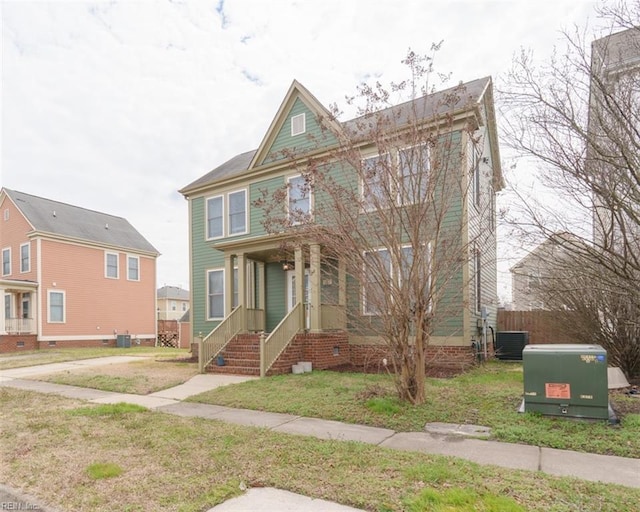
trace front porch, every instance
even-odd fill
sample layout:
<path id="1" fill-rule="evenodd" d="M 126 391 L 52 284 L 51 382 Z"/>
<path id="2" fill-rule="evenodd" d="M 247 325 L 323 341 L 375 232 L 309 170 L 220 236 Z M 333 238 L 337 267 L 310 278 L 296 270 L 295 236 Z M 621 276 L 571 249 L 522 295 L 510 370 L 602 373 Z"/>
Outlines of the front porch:
<path id="1" fill-rule="evenodd" d="M 38 288 L 37 283 L 29 281 L 7 280 L 0 280 L 0 294 L 3 298 L 4 313 L 0 315 L 0 352 L 12 352 L 18 350 L 33 350 L 37 348 L 37 320 L 34 313 L 36 309 Z"/>
<path id="2" fill-rule="evenodd" d="M 259 361 L 258 369 L 261 376 L 269 374 L 288 348 L 303 334 L 329 334 L 346 330 L 346 271 L 343 263 L 334 260 L 329 267 L 327 258 L 323 262 L 320 245 L 315 243 L 298 244 L 289 251 L 283 249 L 283 239 L 273 237 L 218 243 L 214 247 L 224 253 L 224 275 L 234 277 L 224 281 L 225 311 L 231 311 L 206 337 L 199 333 L 195 337 L 198 347 L 200 372 L 217 367 L 213 363 L 226 350 L 231 341 L 248 333 L 254 333 L 253 358 Z M 245 354 L 249 349 L 245 346 Z"/>

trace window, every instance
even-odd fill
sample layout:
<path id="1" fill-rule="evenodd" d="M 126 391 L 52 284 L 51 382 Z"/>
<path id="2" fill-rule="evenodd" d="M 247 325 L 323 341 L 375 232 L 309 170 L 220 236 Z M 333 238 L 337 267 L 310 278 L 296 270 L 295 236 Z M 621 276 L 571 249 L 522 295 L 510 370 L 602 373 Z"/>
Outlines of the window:
<path id="1" fill-rule="evenodd" d="M 133 281 L 139 281 L 139 277 L 140 273 L 139 268 L 139 258 L 136 256 L 127 256 L 127 279 Z"/>
<path id="2" fill-rule="evenodd" d="M 479 143 L 473 142 L 472 141 L 470 150 L 471 154 L 471 173 L 473 193 L 473 200 L 475 205 L 478 206 L 480 205 L 480 197 L 481 193 L 480 186 L 480 150 Z"/>
<path id="3" fill-rule="evenodd" d="M 296 136 L 305 133 L 306 129 L 306 117 L 305 113 L 301 113 L 303 114 L 296 115 L 291 118 L 291 136 Z"/>
<path id="4" fill-rule="evenodd" d="M 207 282 L 208 308 L 207 313 L 207 317 L 209 320 L 216 319 L 220 319 L 224 318 L 224 270 L 221 269 L 217 270 L 212 270 L 208 271 Z"/>
<path id="5" fill-rule="evenodd" d="M 207 211 L 207 239 L 221 238 L 224 234 L 223 229 L 223 196 L 218 196 L 207 199 L 206 205 Z"/>
<path id="6" fill-rule="evenodd" d="M 417 203 L 425 198 L 427 191 L 428 179 L 430 167 L 430 153 L 428 145 L 420 145 L 399 150 L 398 157 L 399 198 L 400 204 L 408 204 Z"/>
<path id="7" fill-rule="evenodd" d="M 118 279 L 118 261 L 119 257 L 117 253 L 105 253 L 105 277 L 109 278 Z"/>
<path id="8" fill-rule="evenodd" d="M 311 212 L 311 189 L 310 185 L 305 177 L 299 175 L 288 179 L 288 208 L 289 220 L 295 223 L 301 223 L 309 217 Z"/>
<path id="9" fill-rule="evenodd" d="M 11 248 L 6 248 L 2 250 L 2 275 L 6 276 L 11 274 Z"/>
<path id="10" fill-rule="evenodd" d="M 387 190 L 389 186 L 388 178 L 389 168 L 389 154 L 379 155 L 362 160 L 362 196 L 365 210 L 372 210 L 384 205 Z"/>
<path id="11" fill-rule="evenodd" d="M 20 262 L 21 260 L 20 268 L 22 273 L 30 272 L 30 244 L 28 243 L 20 246 Z"/>
<path id="12" fill-rule="evenodd" d="M 229 222 L 229 234 L 232 235 L 246 233 L 246 190 L 242 190 L 235 192 L 228 194 Z"/>
<path id="13" fill-rule="evenodd" d="M 50 290 L 48 293 L 48 323 L 65 323 L 65 291 L 54 291 Z"/>
<path id="14" fill-rule="evenodd" d="M 10 217 L 10 214 L 9 209 L 5 209 L 4 212 L 4 221 L 8 221 Z"/>
<path id="15" fill-rule="evenodd" d="M 382 278 L 391 278 L 391 264 L 389 251 L 385 249 L 364 252 L 366 267 L 364 288 L 363 293 L 363 312 L 367 315 L 377 315 L 380 311 L 380 306 L 384 304 L 386 292 Z"/>
<path id="16" fill-rule="evenodd" d="M 12 296 L 9 294 L 5 294 L 4 297 L 4 318 L 7 319 L 11 319 L 12 317 Z"/>
<path id="17" fill-rule="evenodd" d="M 482 307 L 482 296 L 481 261 L 481 253 L 477 245 L 474 250 L 473 261 L 473 268 L 474 274 L 473 278 L 475 294 L 475 308 L 476 312 L 480 312 Z"/>
<path id="18" fill-rule="evenodd" d="M 176 301 L 171 301 L 171 309 L 172 311 L 176 311 L 177 307 L 177 305 Z"/>
<path id="19" fill-rule="evenodd" d="M 185 312 L 186 312 L 187 308 L 187 304 L 184 302 L 182 302 L 181 305 L 182 311 Z"/>

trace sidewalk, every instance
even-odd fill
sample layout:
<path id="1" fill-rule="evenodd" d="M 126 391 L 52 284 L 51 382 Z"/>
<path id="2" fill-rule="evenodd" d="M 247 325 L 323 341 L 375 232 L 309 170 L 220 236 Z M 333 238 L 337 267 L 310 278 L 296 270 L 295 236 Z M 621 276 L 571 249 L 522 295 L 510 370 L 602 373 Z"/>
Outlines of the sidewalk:
<path id="1" fill-rule="evenodd" d="M 0 386 L 50 393 L 97 403 L 112 403 L 125 402 L 134 403 L 160 412 L 182 416 L 212 419 L 248 426 L 260 427 L 283 433 L 346 441 L 357 441 L 392 449 L 457 457 L 481 464 L 543 472 L 552 475 L 574 477 L 590 481 L 617 484 L 640 489 L 640 459 L 634 459 L 467 438 L 449 433 L 409 432 L 402 433 L 387 429 L 291 415 L 185 402 L 180 400 L 210 389 L 254 378 L 210 374 L 198 375 L 180 386 L 144 396 L 108 392 L 23 379 L 30 376 L 69 369 L 65 367 L 58 370 L 62 365 L 85 366 L 122 362 L 122 357 L 79 361 L 0 371 Z M 322 510 L 344 512 L 356 510 L 340 505 L 331 510 L 326 502 L 311 504 L 322 500 L 299 499 L 310 501 L 303 507 L 283 508 L 283 502 L 294 503 L 293 498 L 277 494 L 285 491 L 272 490 L 268 493 L 252 490 L 238 499 L 238 508 L 228 508 L 233 500 L 214 508 L 215 512 L 255 509 L 259 502 L 261 510 Z M 266 508 L 271 499 L 277 507 Z M 451 425 L 451 432 L 456 431 L 456 425 Z"/>

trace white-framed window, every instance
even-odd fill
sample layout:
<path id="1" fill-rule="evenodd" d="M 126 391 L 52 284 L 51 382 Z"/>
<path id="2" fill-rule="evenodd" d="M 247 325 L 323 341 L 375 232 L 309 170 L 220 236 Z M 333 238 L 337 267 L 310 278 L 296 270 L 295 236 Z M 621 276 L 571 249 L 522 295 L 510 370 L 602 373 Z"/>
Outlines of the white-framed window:
<path id="1" fill-rule="evenodd" d="M 421 144 L 419 145 L 403 148 L 398 151 L 398 167 L 399 195 L 398 200 L 400 204 L 410 204 L 417 203 L 425 198 L 427 191 L 430 170 L 431 166 L 430 155 L 430 150 L 428 144 Z"/>
<path id="2" fill-rule="evenodd" d="M 365 211 L 369 211 L 383 206 L 388 196 L 387 192 L 389 185 L 390 157 L 388 153 L 381 155 L 377 155 L 363 159 L 361 163 L 362 167 L 362 175 L 361 192 Z"/>
<path id="3" fill-rule="evenodd" d="M 119 275 L 119 253 L 105 252 L 105 277 L 112 279 L 118 279 Z"/>
<path id="4" fill-rule="evenodd" d="M 8 221 L 10 217 L 10 212 L 8 208 L 6 209 L 5 209 L 3 214 L 4 220 L 4 221 Z"/>
<path id="5" fill-rule="evenodd" d="M 230 236 L 233 235 L 243 234 L 247 232 L 247 193 L 245 189 L 231 192 L 227 195 L 228 205 L 228 232 Z"/>
<path id="6" fill-rule="evenodd" d="M 220 196 L 211 197 L 206 200 L 206 219 L 207 239 L 212 239 L 224 237 L 224 198 L 221 194 Z"/>
<path id="7" fill-rule="evenodd" d="M 6 276 L 11 274 L 11 248 L 3 248 L 2 251 L 2 276 Z"/>
<path id="8" fill-rule="evenodd" d="M 287 184 L 288 202 L 287 200 L 289 220 L 295 223 L 300 223 L 309 218 L 310 218 L 312 210 L 312 189 L 308 180 L 303 175 L 297 175 L 287 179 Z"/>
<path id="9" fill-rule="evenodd" d="M 187 303 L 183 302 L 181 304 L 181 308 L 183 312 L 186 312 L 187 308 Z"/>
<path id="10" fill-rule="evenodd" d="M 20 245 L 20 269 L 21 273 L 25 273 L 30 271 L 30 243 Z"/>
<path id="11" fill-rule="evenodd" d="M 127 279 L 131 281 L 140 281 L 140 262 L 138 256 L 128 255 L 127 258 Z"/>
<path id="12" fill-rule="evenodd" d="M 60 290 L 48 290 L 48 323 L 66 323 L 66 301 L 65 292 Z"/>
<path id="13" fill-rule="evenodd" d="M 172 311 L 176 311 L 177 309 L 177 302 L 175 301 L 171 301 L 171 309 Z"/>
<path id="14" fill-rule="evenodd" d="M 291 117 L 291 136 L 296 136 L 305 133 L 306 129 L 306 113 L 302 113 Z"/>
<path id="15" fill-rule="evenodd" d="M 213 269 L 207 271 L 207 320 L 219 320 L 224 318 L 225 312 L 225 282 L 224 269 Z"/>
<path id="16" fill-rule="evenodd" d="M 365 281 L 363 287 L 363 314 L 368 315 L 376 315 L 380 313 L 380 306 L 384 304 L 386 292 L 385 284 L 382 280 L 381 271 L 391 280 L 391 260 L 389 250 L 384 248 L 364 252 L 364 257 L 366 261 L 365 266 Z M 367 268 L 378 269 L 375 271 L 366 271 Z"/>

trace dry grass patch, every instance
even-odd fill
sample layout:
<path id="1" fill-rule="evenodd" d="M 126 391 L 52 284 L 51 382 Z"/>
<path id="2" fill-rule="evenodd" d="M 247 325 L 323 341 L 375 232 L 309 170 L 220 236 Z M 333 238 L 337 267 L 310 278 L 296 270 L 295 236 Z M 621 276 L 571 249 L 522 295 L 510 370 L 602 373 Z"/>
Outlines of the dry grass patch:
<path id="1" fill-rule="evenodd" d="M 98 389 L 106 391 L 144 395 L 172 387 L 183 383 L 198 373 L 198 369 L 195 363 L 159 361 L 147 359 L 137 361 L 64 371 L 33 377 L 34 380 Z"/>

